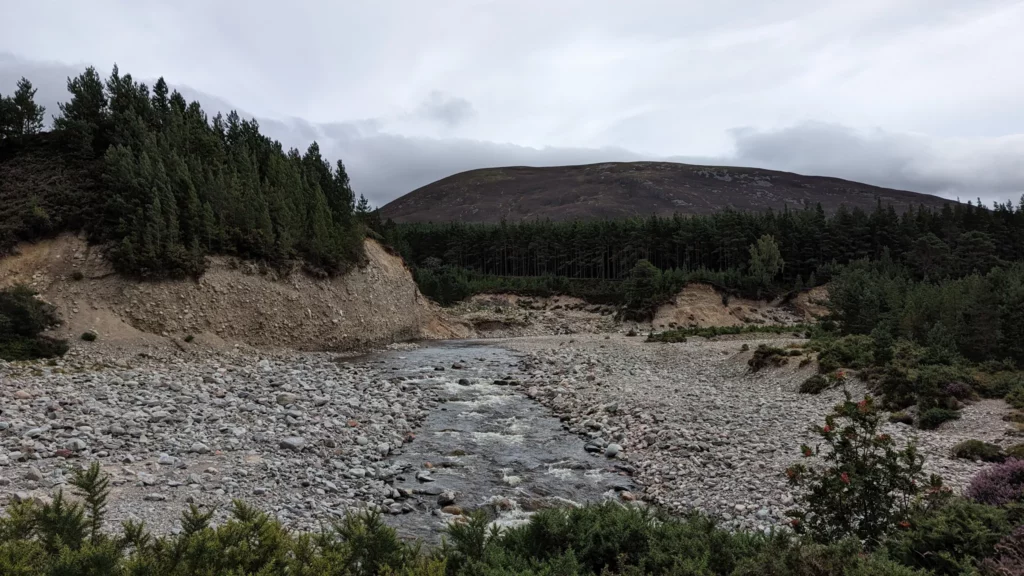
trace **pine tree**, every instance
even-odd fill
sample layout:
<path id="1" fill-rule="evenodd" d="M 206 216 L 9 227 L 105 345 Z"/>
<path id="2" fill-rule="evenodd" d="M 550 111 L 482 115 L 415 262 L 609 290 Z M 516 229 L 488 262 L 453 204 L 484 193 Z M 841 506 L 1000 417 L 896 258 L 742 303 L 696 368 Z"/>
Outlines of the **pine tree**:
<path id="1" fill-rule="evenodd" d="M 59 104 L 61 114 L 54 119 L 54 129 L 63 133 L 67 142 L 84 152 L 91 154 L 105 152 L 107 142 L 104 138 L 104 131 L 108 129 L 109 114 L 108 101 L 104 91 L 104 85 L 94 67 L 90 67 L 75 79 L 68 78 L 67 87 L 72 96 L 69 102 Z"/>
<path id="2" fill-rule="evenodd" d="M 35 103 L 34 98 L 37 90 L 34 89 L 30 81 L 23 77 L 17 84 L 17 89 L 12 99 L 15 106 L 18 108 L 20 116 L 20 134 L 23 135 L 35 134 L 43 130 L 44 122 L 45 107 L 39 105 Z"/>

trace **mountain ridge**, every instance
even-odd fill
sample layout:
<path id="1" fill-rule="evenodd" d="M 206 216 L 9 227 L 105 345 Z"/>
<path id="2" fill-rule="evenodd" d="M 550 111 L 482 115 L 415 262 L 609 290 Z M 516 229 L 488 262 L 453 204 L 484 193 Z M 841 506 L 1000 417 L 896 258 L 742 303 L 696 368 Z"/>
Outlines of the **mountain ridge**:
<path id="1" fill-rule="evenodd" d="M 758 211 L 820 205 L 828 213 L 834 212 L 842 205 L 870 209 L 880 202 L 901 209 L 922 205 L 937 208 L 955 201 L 932 195 L 888 188 L 826 176 L 812 176 L 757 168 L 640 161 L 547 167 L 513 166 L 479 169 L 458 173 L 419 188 L 388 203 L 381 208 L 381 216 L 400 223 L 456 221 L 489 223 L 540 219 L 563 220 L 611 219 L 653 215 L 690 215 L 707 214 L 726 209 Z"/>

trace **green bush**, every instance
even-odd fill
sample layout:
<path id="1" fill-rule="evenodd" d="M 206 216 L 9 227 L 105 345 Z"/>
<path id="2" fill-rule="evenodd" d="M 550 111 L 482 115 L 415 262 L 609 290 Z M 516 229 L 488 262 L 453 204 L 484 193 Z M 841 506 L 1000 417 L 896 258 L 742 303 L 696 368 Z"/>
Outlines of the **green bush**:
<path id="1" fill-rule="evenodd" d="M 976 375 L 976 389 L 981 396 L 988 398 L 1004 398 L 1015 388 L 1019 386 L 1024 388 L 1024 374 L 1018 372 L 1004 371 L 993 373 L 984 373 L 983 369 L 983 373 Z"/>
<path id="2" fill-rule="evenodd" d="M 812 343 L 811 349 L 818 352 L 819 371 L 823 373 L 833 372 L 841 368 L 862 369 L 872 365 L 873 359 L 874 342 L 871 337 L 862 335 L 849 335 L 838 338 L 824 339 Z"/>
<path id="3" fill-rule="evenodd" d="M 943 423 L 947 421 L 959 419 L 961 415 L 957 411 L 944 408 L 930 408 L 919 414 L 917 423 L 919 428 L 929 430 L 937 428 Z"/>
<path id="4" fill-rule="evenodd" d="M 834 542 L 851 536 L 859 538 L 872 547 L 877 546 L 883 537 L 909 516 L 912 503 L 924 486 L 923 460 L 912 443 L 899 450 L 890 435 L 879 433 L 882 417 L 870 395 L 859 402 L 853 402 L 848 391 L 845 398 L 827 417 L 823 426 L 810 428 L 823 442 L 824 448 L 813 449 L 806 445 L 800 447 L 804 458 L 820 457 L 821 464 L 813 466 L 797 463 L 786 470 L 790 483 L 805 489 L 801 497 L 803 508 L 790 511 L 795 529 L 821 542 Z M 941 480 L 934 476 L 929 483 L 933 489 L 941 489 Z"/>
<path id="5" fill-rule="evenodd" d="M 180 530 L 174 535 L 153 538 L 140 523 L 125 522 L 116 536 L 103 532 L 109 493 L 108 479 L 95 463 L 87 470 L 75 472 L 71 483 L 80 499 L 72 501 L 59 491 L 52 502 L 39 507 L 29 502 L 9 504 L 0 520 L 0 574 L 16 576 L 56 575 L 74 576 L 147 574 L 152 576 L 229 575 L 462 576 L 575 576 L 669 574 L 755 576 L 770 574 L 781 576 L 925 576 L 922 572 L 901 565 L 882 554 L 868 554 L 855 538 L 822 545 L 778 530 L 770 533 L 725 530 L 700 514 L 674 519 L 643 509 L 611 503 L 574 508 L 541 510 L 524 525 L 499 530 L 488 526 L 488 517 L 481 512 L 469 515 L 467 522 L 451 525 L 442 546 L 428 550 L 402 541 L 377 513 L 351 515 L 312 534 L 292 533 L 275 518 L 235 500 L 226 521 L 212 526 L 213 511 L 190 505 L 181 517 Z"/>
<path id="6" fill-rule="evenodd" d="M 72 280 L 76 281 L 80 281 L 84 279 L 84 275 L 81 271 L 77 270 L 72 273 Z"/>
<path id="7" fill-rule="evenodd" d="M 826 389 L 830 386 L 829 380 L 824 376 L 820 374 L 815 374 L 802 383 L 799 389 L 800 393 L 809 394 L 818 394 Z"/>
<path id="8" fill-rule="evenodd" d="M 788 363 L 788 359 L 791 355 L 789 351 L 777 347 L 761 344 L 755 350 L 752 357 L 748 361 L 750 372 L 754 373 L 769 366 L 779 367 Z"/>
<path id="9" fill-rule="evenodd" d="M 193 342 L 194 340 L 194 336 L 190 334 L 188 335 L 186 335 L 183 339 L 184 342 L 189 343 Z"/>
<path id="10" fill-rule="evenodd" d="M 952 449 L 952 454 L 954 458 L 967 459 L 975 461 L 992 462 L 1001 462 L 1005 460 L 1006 455 L 998 445 L 984 442 L 977 440 L 968 440 L 955 445 Z"/>
<path id="11" fill-rule="evenodd" d="M 753 324 L 749 325 L 677 328 L 656 333 L 651 333 L 647 340 L 651 342 L 666 342 L 685 341 L 685 337 L 697 337 L 712 338 L 725 335 L 756 334 L 788 334 L 801 335 L 809 331 L 809 327 L 805 325 L 762 325 Z"/>
<path id="12" fill-rule="evenodd" d="M 1024 460 L 1024 443 L 1018 443 L 1006 449 L 1006 456 L 1009 458 L 1013 458 L 1021 460 Z"/>
<path id="13" fill-rule="evenodd" d="M 1018 383 L 1007 393 L 1005 399 L 1011 406 L 1017 409 L 1024 409 L 1024 383 Z"/>
<path id="14" fill-rule="evenodd" d="M 899 423 L 909 425 L 913 425 L 913 416 L 903 411 L 898 411 L 891 414 L 888 421 L 895 423 Z"/>
<path id="15" fill-rule="evenodd" d="M 40 335 L 42 332 L 59 324 L 59 319 L 53 306 L 37 299 L 34 291 L 24 285 L 18 285 L 0 291 L 0 358 L 8 361 L 55 357 L 63 355 L 69 347 L 65 341 Z"/>
<path id="16" fill-rule="evenodd" d="M 890 557 L 906 565 L 928 570 L 937 575 L 953 575 L 968 574 L 983 559 L 993 555 L 996 544 L 1011 531 L 1006 512 L 996 507 L 977 503 L 961 498 L 948 498 L 940 502 L 935 509 L 921 509 L 910 517 L 905 526 L 888 541 L 887 546 Z"/>
<path id="17" fill-rule="evenodd" d="M 84 341 L 91 342 L 97 340 L 98 336 L 95 331 L 88 331 L 81 334 L 80 338 Z"/>

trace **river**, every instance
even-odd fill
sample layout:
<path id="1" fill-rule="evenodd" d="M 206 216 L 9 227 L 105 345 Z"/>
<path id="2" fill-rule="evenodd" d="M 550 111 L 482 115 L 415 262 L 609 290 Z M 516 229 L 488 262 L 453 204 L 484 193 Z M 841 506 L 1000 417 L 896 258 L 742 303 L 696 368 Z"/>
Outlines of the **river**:
<path id="1" fill-rule="evenodd" d="M 482 341 L 449 341 L 411 350 L 391 351 L 350 360 L 375 363 L 412 385 L 430 387 L 444 398 L 415 433 L 416 438 L 389 462 L 404 471 L 393 479 L 393 487 L 414 494 L 404 502 L 404 513 L 387 516 L 402 537 L 436 541 L 455 516 L 441 511 L 438 495 L 454 493 L 454 505 L 463 511 L 486 510 L 494 523 L 506 526 L 521 523 L 534 511 L 544 508 L 571 506 L 617 497 L 619 491 L 636 489 L 629 477 L 616 468 L 613 460 L 586 452 L 584 440 L 564 430 L 560 421 L 543 406 L 526 397 L 518 384 L 518 357 L 500 347 Z"/>

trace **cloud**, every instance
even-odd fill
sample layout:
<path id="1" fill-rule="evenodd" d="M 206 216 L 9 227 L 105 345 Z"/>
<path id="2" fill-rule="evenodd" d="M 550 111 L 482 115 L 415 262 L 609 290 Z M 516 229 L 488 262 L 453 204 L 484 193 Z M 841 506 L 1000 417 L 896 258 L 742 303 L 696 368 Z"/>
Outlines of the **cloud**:
<path id="1" fill-rule="evenodd" d="M 448 128 L 453 128 L 462 124 L 474 116 L 475 111 L 471 103 L 463 98 L 451 96 L 435 90 L 421 103 L 416 112 L 415 116 L 439 123 Z"/>
<path id="2" fill-rule="evenodd" d="M 337 122 L 312 122 L 299 118 L 268 118 L 255 115 L 263 131 L 286 146 L 303 150 L 315 139 L 326 157 L 345 161 L 354 189 L 378 205 L 451 174 L 477 168 L 516 165 L 549 166 L 615 161 L 664 160 L 711 165 L 741 165 L 836 177 L 966 200 L 980 197 L 987 202 L 1019 199 L 1024 189 L 1024 134 L 964 138 L 942 137 L 877 129 L 861 130 L 837 123 L 799 122 L 776 128 L 743 127 L 723 131 L 726 152 L 700 155 L 676 155 L 641 152 L 622 146 L 600 145 L 539 147 L 484 139 L 459 134 L 475 122 L 479 112 L 470 100 L 435 90 L 417 104 L 392 115 Z M 84 66 L 36 62 L 0 53 L 0 92 L 10 92 L 19 78 L 25 75 L 39 88 L 37 99 L 56 115 L 57 102 L 66 99 L 66 77 L 79 74 Z M 210 115 L 235 109 L 227 100 L 187 86 L 176 85 L 170 83 L 189 100 L 198 100 Z M 646 112 L 624 117 L 655 129 L 658 118 Z M 423 128 L 422 124 L 439 126 L 444 137 L 429 136 L 440 132 Z M 239 109 L 242 116 L 255 116 Z"/>
<path id="3" fill-rule="evenodd" d="M 809 122 L 773 131 L 762 131 L 748 128 L 732 130 L 736 152 L 730 159 L 733 163 L 810 174 L 828 175 L 884 186 L 934 194 L 966 201 L 980 197 L 987 202 L 1019 199 L 1024 191 L 1024 134 L 985 138 L 938 138 L 915 134 L 898 134 L 882 130 L 860 131 L 840 125 Z"/>

